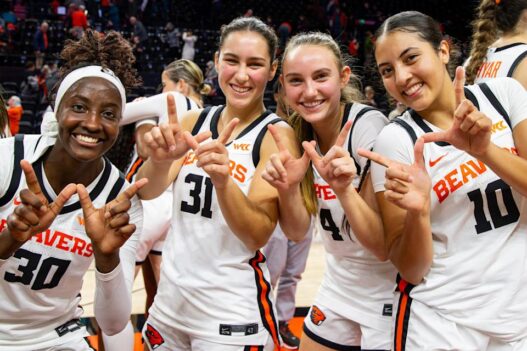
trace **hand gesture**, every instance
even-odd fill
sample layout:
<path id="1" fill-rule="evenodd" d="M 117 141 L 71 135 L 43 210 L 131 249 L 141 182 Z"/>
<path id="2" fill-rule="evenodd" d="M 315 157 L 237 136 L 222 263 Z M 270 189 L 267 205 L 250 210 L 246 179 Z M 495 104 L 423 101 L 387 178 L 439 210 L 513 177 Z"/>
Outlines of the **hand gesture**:
<path id="1" fill-rule="evenodd" d="M 265 166 L 265 169 L 262 174 L 262 178 L 268 182 L 273 186 L 280 191 L 285 191 L 300 183 L 304 177 L 309 166 L 309 158 L 306 152 L 298 159 L 293 157 L 287 148 L 282 142 L 278 131 L 275 125 L 268 125 L 268 129 L 277 147 L 279 152 L 271 155 Z"/>
<path id="2" fill-rule="evenodd" d="M 335 143 L 326 154 L 323 158 L 316 151 L 314 143 L 303 142 L 303 146 L 306 152 L 320 176 L 328 183 L 335 193 L 343 192 L 351 183 L 357 171 L 355 164 L 349 153 L 344 147 L 347 136 L 351 128 L 351 121 L 348 121 L 340 132 Z"/>
<path id="3" fill-rule="evenodd" d="M 154 127 L 144 135 L 144 140 L 149 158 L 156 162 L 160 162 L 173 161 L 178 159 L 185 155 L 190 148 L 186 137 L 184 137 L 184 132 L 179 124 L 177 114 L 176 106 L 174 98 L 171 94 L 167 94 L 168 124 L 164 123 Z M 207 139 L 210 137 L 210 131 L 199 133 L 196 137 L 192 137 L 198 143 Z"/>
<path id="4" fill-rule="evenodd" d="M 76 191 L 75 184 L 69 184 L 63 189 L 52 203 L 49 203 L 42 192 L 34 171 L 30 163 L 23 159 L 20 164 L 25 176 L 27 185 L 27 189 L 23 189 L 20 193 L 20 200 L 21 202 L 7 218 L 7 225 L 13 239 L 19 242 L 24 242 L 30 239 L 34 235 L 47 230 L 60 212 L 65 204 Z"/>
<path id="5" fill-rule="evenodd" d="M 423 156 L 424 140 L 419 138 L 414 147 L 414 163 L 410 165 L 403 164 L 389 159 L 375 152 L 362 149 L 358 150 L 359 155 L 369 158 L 370 160 L 383 166 L 387 167 L 385 189 L 384 195 L 387 200 L 404 209 L 409 210 L 419 211 L 423 210 L 430 200 L 431 180 L 426 170 Z"/>
<path id="6" fill-rule="evenodd" d="M 82 184 L 77 184 L 77 191 L 79 195 L 79 199 L 83 212 L 86 233 L 90 238 L 95 251 L 104 255 L 108 255 L 116 252 L 128 239 L 134 232 L 136 228 L 134 224 L 129 224 L 129 216 L 127 212 L 131 206 L 131 200 L 138 190 L 147 183 L 147 179 L 143 178 L 133 184 L 117 196 L 113 201 L 98 209 L 94 207 L 86 189 Z"/>
<path id="7" fill-rule="evenodd" d="M 449 143 L 457 148 L 466 152 L 474 156 L 482 155 L 487 149 L 490 143 L 492 123 L 490 119 L 484 114 L 478 110 L 470 100 L 466 99 L 464 92 L 465 72 L 462 67 L 457 67 L 454 83 L 456 105 L 456 109 L 454 113 L 454 120 L 452 125 L 449 130 L 437 132 L 428 133 L 423 136 L 424 142 L 436 142 L 443 141 Z"/>
<path id="8" fill-rule="evenodd" d="M 199 145 L 197 138 L 193 138 L 190 133 L 186 132 L 185 135 L 187 142 L 194 151 L 198 160 L 196 164 L 197 166 L 202 168 L 209 176 L 214 186 L 219 189 L 226 186 L 230 177 L 229 156 L 225 145 L 228 143 L 232 133 L 239 121 L 239 118 L 233 118 L 223 129 L 218 138 L 202 145 Z"/>

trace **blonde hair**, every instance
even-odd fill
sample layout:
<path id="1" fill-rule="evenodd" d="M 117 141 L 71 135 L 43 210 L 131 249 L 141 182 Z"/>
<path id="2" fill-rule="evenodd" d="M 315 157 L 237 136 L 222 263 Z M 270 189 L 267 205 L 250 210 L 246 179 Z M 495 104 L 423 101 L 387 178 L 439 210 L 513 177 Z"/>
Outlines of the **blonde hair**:
<path id="1" fill-rule="evenodd" d="M 344 57 L 338 45 L 330 35 L 320 32 L 309 32 L 307 33 L 301 33 L 294 36 L 290 39 L 284 51 L 282 59 L 282 71 L 286 59 L 290 51 L 297 47 L 305 45 L 318 46 L 327 48 L 334 55 L 339 72 L 347 65 L 348 58 Z M 314 185 L 314 177 L 312 169 L 310 167 L 301 184 L 301 189 L 305 205 L 309 213 L 314 214 L 317 212 L 318 202 L 315 192 Z M 288 122 L 294 130 L 300 149 L 302 141 L 309 141 L 314 139 L 314 132 L 311 124 L 305 121 L 299 114 L 295 112 L 289 116 Z M 363 102 L 364 98 L 360 88 L 360 83 L 358 77 L 352 74 L 349 82 L 341 91 L 340 103 L 344 104 L 354 102 Z"/>
<path id="2" fill-rule="evenodd" d="M 486 58 L 488 48 L 496 40 L 501 33 L 507 33 L 513 31 L 519 21 L 524 10 L 527 9 L 527 0 L 509 0 L 505 1 L 487 0 L 482 0 L 478 8 L 478 17 L 472 22 L 473 32 L 473 36 L 471 44 L 470 58 L 469 63 L 466 69 L 466 82 L 472 84 L 474 81 L 479 69 Z"/>
<path id="3" fill-rule="evenodd" d="M 202 71 L 198 65 L 192 61 L 185 59 L 181 59 L 172 62 L 165 67 L 164 71 L 167 75 L 169 79 L 177 83 L 182 78 L 194 91 L 196 93 L 203 95 L 208 95 L 212 89 L 210 85 L 204 83 L 204 76 Z"/>

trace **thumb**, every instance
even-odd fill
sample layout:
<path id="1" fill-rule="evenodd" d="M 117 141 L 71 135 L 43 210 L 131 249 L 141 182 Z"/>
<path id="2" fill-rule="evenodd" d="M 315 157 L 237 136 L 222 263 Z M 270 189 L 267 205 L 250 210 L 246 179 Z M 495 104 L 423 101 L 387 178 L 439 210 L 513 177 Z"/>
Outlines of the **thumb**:
<path id="1" fill-rule="evenodd" d="M 50 210 L 56 215 L 58 215 L 64 206 L 65 204 L 77 190 L 77 188 L 75 184 L 68 184 L 59 194 L 53 203 L 50 204 Z"/>
<path id="2" fill-rule="evenodd" d="M 419 139 L 422 139 L 424 143 L 435 142 L 447 142 L 448 136 L 447 132 L 445 131 L 439 131 L 437 132 L 431 132 L 423 134 Z"/>

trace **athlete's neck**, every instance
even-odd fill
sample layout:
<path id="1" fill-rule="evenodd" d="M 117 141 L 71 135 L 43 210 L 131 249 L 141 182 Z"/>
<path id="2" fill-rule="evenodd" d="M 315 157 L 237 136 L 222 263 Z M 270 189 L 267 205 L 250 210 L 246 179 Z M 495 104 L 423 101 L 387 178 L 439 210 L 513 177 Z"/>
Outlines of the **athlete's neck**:
<path id="1" fill-rule="evenodd" d="M 237 118 L 240 120 L 235 131 L 241 127 L 246 126 L 255 120 L 265 111 L 265 107 L 262 101 L 257 102 L 259 103 L 247 107 L 242 109 L 238 109 L 231 105 L 227 104 L 221 115 L 219 126 L 220 127 L 227 125 L 232 119 Z M 221 130 L 218 131 L 221 132 Z"/>
<path id="2" fill-rule="evenodd" d="M 335 111 L 331 113 L 323 120 L 312 124 L 313 129 L 320 151 L 324 154 L 334 145 L 338 135 L 340 133 L 345 106 L 345 104 L 340 104 Z"/>

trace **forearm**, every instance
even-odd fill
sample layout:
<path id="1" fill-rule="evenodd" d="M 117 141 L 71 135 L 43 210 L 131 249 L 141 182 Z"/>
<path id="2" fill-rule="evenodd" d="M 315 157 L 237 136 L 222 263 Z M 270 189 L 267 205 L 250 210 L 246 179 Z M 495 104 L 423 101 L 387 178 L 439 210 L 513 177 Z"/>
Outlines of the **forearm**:
<path id="1" fill-rule="evenodd" d="M 16 240 L 12 237 L 6 225 L 0 234 L 0 259 L 6 260 L 14 254 L 24 243 Z"/>
<path id="2" fill-rule="evenodd" d="M 170 172 L 173 162 L 167 162 L 159 163 L 153 162 L 150 157 L 141 167 L 136 177 L 136 181 L 144 178 L 148 178 L 148 183 L 140 189 L 137 194 L 142 200 L 149 200 L 157 197 L 165 191 L 169 187 L 172 182 L 170 178 Z"/>
<path id="3" fill-rule="evenodd" d="M 392 262 L 400 273 L 403 279 L 415 285 L 419 284 L 428 272 L 431 266 L 433 258 L 433 243 L 430 222 L 430 218 L 429 207 L 419 212 L 414 212 L 408 211 L 406 215 L 404 227 L 402 234 L 394 241 L 389 249 L 389 257 Z"/>
<path id="4" fill-rule="evenodd" d="M 265 246 L 276 226 L 276 219 L 272 219 L 261 206 L 264 206 L 263 201 L 257 204 L 250 200 L 240 189 L 230 177 L 227 186 L 216 189 L 217 197 L 222 214 L 233 233 L 251 250 L 257 250 Z"/>
<path id="5" fill-rule="evenodd" d="M 388 259 L 388 253 L 386 247 L 382 220 L 379 214 L 371 208 L 355 189 L 352 184 L 343 191 L 335 192 L 345 213 L 348 222 L 353 232 L 361 244 L 363 246 L 375 255 L 380 261 L 384 261 Z"/>
<path id="6" fill-rule="evenodd" d="M 303 240 L 310 227 L 311 221 L 311 217 L 305 206 L 299 186 L 297 186 L 287 191 L 279 192 L 279 218 L 280 226 L 288 239 L 298 243 Z"/>
<path id="7" fill-rule="evenodd" d="M 95 316 L 99 325 L 104 333 L 108 335 L 113 335 L 124 329 L 129 319 L 131 312 L 131 292 L 127 287 L 122 267 L 121 265 L 117 265 L 114 269 L 108 273 L 101 273 L 97 268 L 96 273 L 96 286 L 94 308 Z"/>
<path id="8" fill-rule="evenodd" d="M 495 144 L 491 143 L 486 153 L 478 157 L 476 157 L 491 169 L 506 183 L 524 196 L 527 196 L 527 179 L 524 174 L 527 174 L 527 160 L 505 149 L 499 147 Z"/>

